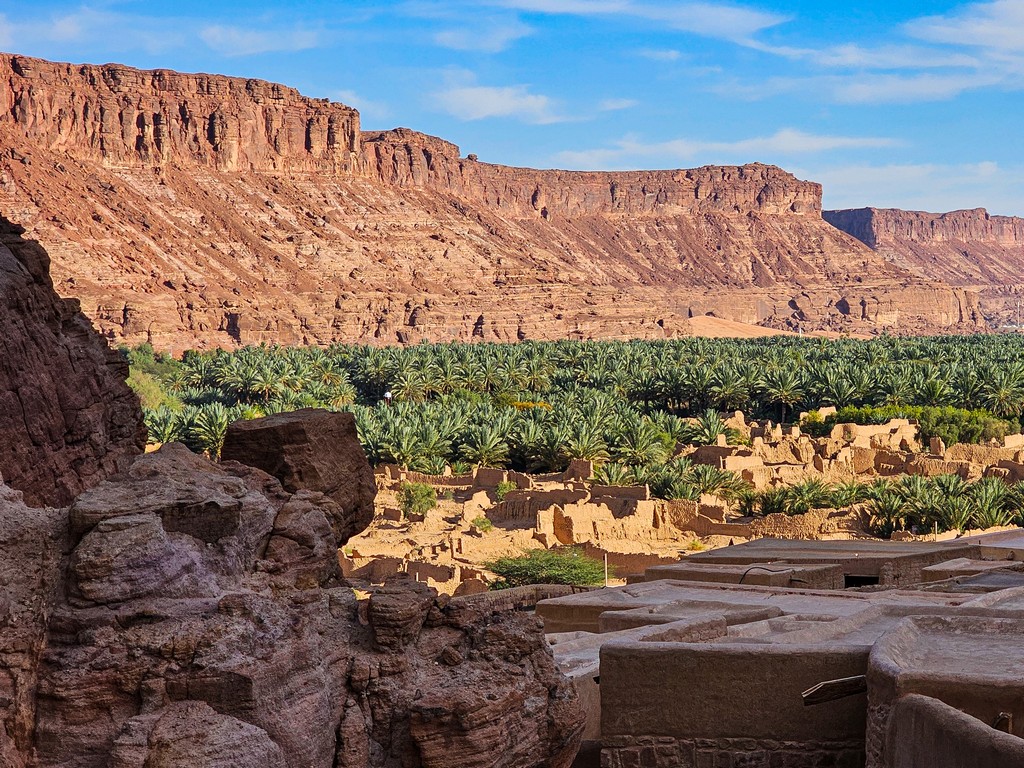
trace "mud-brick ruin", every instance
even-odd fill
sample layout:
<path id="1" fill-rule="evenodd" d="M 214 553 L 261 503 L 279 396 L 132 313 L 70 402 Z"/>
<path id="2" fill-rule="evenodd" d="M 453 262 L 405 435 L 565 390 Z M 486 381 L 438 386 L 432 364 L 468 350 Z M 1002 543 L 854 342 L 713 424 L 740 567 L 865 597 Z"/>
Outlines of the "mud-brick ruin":
<path id="1" fill-rule="evenodd" d="M 623 587 L 595 590 L 541 601 L 537 607 L 561 670 L 574 679 L 587 708 L 585 741 L 576 765 L 609 768 L 808 768 L 815 766 L 886 768 L 1024 767 L 1024 535 L 1019 530 L 945 542 L 799 541 L 765 539 L 694 555 L 678 565 L 651 567 Z"/>

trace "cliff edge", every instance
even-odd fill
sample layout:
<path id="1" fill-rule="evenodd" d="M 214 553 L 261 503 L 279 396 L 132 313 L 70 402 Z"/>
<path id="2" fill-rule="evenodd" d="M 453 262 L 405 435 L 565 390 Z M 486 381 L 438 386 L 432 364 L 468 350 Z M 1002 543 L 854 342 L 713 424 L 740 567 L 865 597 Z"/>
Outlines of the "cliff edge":
<path id="1" fill-rule="evenodd" d="M 824 219 L 836 227 L 863 242 L 891 263 L 917 275 L 938 278 L 951 285 L 979 292 L 982 311 L 990 318 L 992 325 L 1020 324 L 1018 307 L 1024 288 L 1024 218 L 991 215 L 983 208 L 936 213 L 890 209 L 864 208 L 823 212 Z"/>
<path id="2" fill-rule="evenodd" d="M 404 129 L 363 133 L 356 110 L 262 81 L 122 67 L 63 64 L 0 54 L 0 136 L 8 150 L 0 159 L 0 203 L 52 252 L 57 290 L 82 298 L 83 308 L 108 338 L 169 349 L 267 342 L 294 343 L 366 342 L 380 344 L 456 339 L 661 338 L 690 334 L 689 318 L 704 314 L 775 327 L 861 331 L 885 328 L 901 332 L 977 327 L 975 295 L 898 267 L 821 219 L 821 186 L 766 165 L 607 173 L 510 168 L 463 157 L 455 144 Z"/>

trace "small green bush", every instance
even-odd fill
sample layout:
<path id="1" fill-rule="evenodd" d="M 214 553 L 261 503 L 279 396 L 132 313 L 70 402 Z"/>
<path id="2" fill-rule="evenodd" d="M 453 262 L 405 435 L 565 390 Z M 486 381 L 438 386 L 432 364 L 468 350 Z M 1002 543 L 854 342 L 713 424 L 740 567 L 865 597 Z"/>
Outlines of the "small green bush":
<path id="1" fill-rule="evenodd" d="M 604 567 L 602 563 L 585 555 L 577 548 L 561 548 L 552 550 L 540 549 L 531 550 L 518 557 L 504 557 L 484 564 L 486 568 L 501 578 L 493 584 L 491 588 L 498 589 L 537 584 L 600 585 L 604 580 Z"/>
<path id="2" fill-rule="evenodd" d="M 165 405 L 172 410 L 181 410 L 182 404 L 179 399 L 165 392 L 159 380 L 149 373 L 132 366 L 126 382 L 139 398 L 141 404 L 144 409 L 156 410 Z"/>
<path id="3" fill-rule="evenodd" d="M 516 483 L 509 481 L 500 481 L 495 488 L 495 496 L 499 502 L 503 501 L 509 492 L 516 490 L 518 487 Z"/>
<path id="4" fill-rule="evenodd" d="M 426 483 L 403 483 L 398 494 L 400 507 L 405 517 L 415 514 L 424 514 L 437 506 L 437 497 L 435 489 Z"/>
<path id="5" fill-rule="evenodd" d="M 819 425 L 824 423 L 824 418 L 819 410 L 815 409 L 816 410 L 809 411 L 801 422 L 801 429 L 805 430 L 809 426 Z"/>
<path id="6" fill-rule="evenodd" d="M 480 533 L 486 533 L 491 531 L 494 527 L 492 521 L 483 515 L 482 515 L 475 518 L 471 521 L 471 525 Z"/>
<path id="7" fill-rule="evenodd" d="M 1017 431 L 1015 425 L 984 410 L 968 410 L 947 406 L 900 406 L 876 407 L 844 407 L 820 423 L 811 423 L 806 420 L 803 428 L 810 434 L 817 436 L 828 434 L 836 424 L 851 423 L 864 425 L 885 423 L 897 417 L 918 420 L 921 440 L 926 441 L 933 437 L 940 437 L 948 446 L 958 442 L 975 444 L 1000 438 Z"/>

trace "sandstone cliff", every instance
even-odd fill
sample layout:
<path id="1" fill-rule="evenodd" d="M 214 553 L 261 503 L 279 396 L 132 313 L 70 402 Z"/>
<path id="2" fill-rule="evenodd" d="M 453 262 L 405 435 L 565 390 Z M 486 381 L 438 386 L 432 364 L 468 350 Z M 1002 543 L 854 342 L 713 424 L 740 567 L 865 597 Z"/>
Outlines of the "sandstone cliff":
<path id="1" fill-rule="evenodd" d="M 510 168 L 462 158 L 456 145 L 404 129 L 361 134 L 357 112 L 260 81 L 103 66 L 74 66 L 0 55 L 0 134 L 9 151 L 0 161 L 0 205 L 52 251 L 56 284 L 62 293 L 82 297 L 84 309 L 108 337 L 172 348 L 240 343 L 362 341 L 385 343 L 448 339 L 663 337 L 688 333 L 689 317 L 711 312 L 730 319 L 782 327 L 907 330 L 974 327 L 974 295 L 896 267 L 821 219 L 821 188 L 771 166 L 713 167 L 684 171 L 577 173 Z"/>
<path id="2" fill-rule="evenodd" d="M 263 420 L 263 450 L 248 451 L 280 474 L 292 490 L 262 470 L 231 461 L 216 465 L 175 443 L 129 462 L 142 440 L 139 403 L 124 384 L 124 364 L 91 329 L 73 301 L 57 299 L 49 285 L 46 252 L 5 221 L 0 229 L 0 468 L 36 499 L 75 498 L 68 508 L 33 508 L 21 492 L 0 481 L 0 764 L 7 768 L 153 768 L 157 766 L 293 768 L 568 768 L 579 745 L 584 718 L 576 688 L 558 672 L 537 618 L 441 598 L 422 584 L 395 581 L 362 600 L 339 579 L 338 548 L 372 511 L 375 486 L 350 415 L 307 410 Z M 235 445 L 245 455 L 245 435 Z"/>
<path id="3" fill-rule="evenodd" d="M 866 208 L 823 212 L 824 218 L 835 227 L 859 239 L 893 264 L 919 275 L 938 278 L 952 285 L 978 291 L 981 295 L 984 312 L 992 317 L 994 325 L 1003 322 L 1017 323 L 1017 303 L 1024 289 L 1024 222 L 1022 218 L 990 215 L 985 209 L 962 210 L 939 214 L 891 209 Z"/>
<path id="4" fill-rule="evenodd" d="M 111 351 L 80 312 L 77 300 L 61 299 L 54 293 L 48 272 L 48 253 L 38 244 L 22 237 L 23 230 L 0 216 L 0 430 L 0 471 L 3 481 L 24 493 L 26 499 L 35 506 L 67 504 L 78 493 L 117 471 L 143 450 L 145 435 L 137 399 L 126 384 L 127 366 L 119 355 Z"/>
<path id="5" fill-rule="evenodd" d="M 339 581 L 334 501 L 315 491 L 286 492 L 269 474 L 232 462 L 217 466 L 175 443 L 138 459 L 129 471 L 79 496 L 69 510 L 31 510 L 0 484 L 0 625 L 5 641 L 0 649 L 0 762 L 9 767 L 116 768 L 171 766 L 273 768 L 369 768 L 400 765 L 409 768 L 567 768 L 579 745 L 584 716 L 574 687 L 557 671 L 538 619 L 514 612 L 499 613 L 440 597 L 420 583 L 399 582 L 380 588 L 363 603 Z"/>

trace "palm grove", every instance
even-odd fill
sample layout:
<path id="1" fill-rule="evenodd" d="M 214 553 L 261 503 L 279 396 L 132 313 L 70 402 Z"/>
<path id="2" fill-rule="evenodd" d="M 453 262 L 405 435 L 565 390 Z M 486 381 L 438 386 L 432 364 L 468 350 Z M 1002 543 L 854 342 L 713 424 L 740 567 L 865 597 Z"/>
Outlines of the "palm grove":
<path id="1" fill-rule="evenodd" d="M 390 462 L 424 473 L 461 472 L 476 464 L 535 472 L 561 471 L 573 458 L 594 460 L 599 481 L 611 484 L 648 484 L 660 498 L 694 498 L 714 492 L 748 514 L 797 513 L 813 508 L 863 506 L 879 534 L 914 525 L 947 529 L 1017 520 L 1024 501 L 1022 490 L 997 480 L 968 484 L 951 477 L 828 486 L 817 480 L 755 494 L 737 475 L 676 456 L 678 445 L 714 443 L 722 434 L 737 441 L 718 414 L 741 409 L 749 417 L 789 423 L 797 413 L 829 405 L 841 409 L 836 417 L 805 420 L 804 429 L 825 431 L 835 422 L 879 423 L 902 416 L 919 419 L 923 439 L 938 435 L 947 442 L 978 442 L 1019 431 L 1024 401 L 1024 340 L 1014 335 L 928 338 L 880 338 L 868 341 L 779 337 L 751 340 L 686 339 L 658 342 L 525 342 L 517 344 L 440 344 L 398 348 L 339 345 L 328 347 L 248 347 L 236 351 L 188 352 L 178 361 L 143 347 L 124 351 L 132 364 L 132 384 L 142 396 L 151 443 L 181 441 L 216 458 L 229 422 L 308 406 L 352 411 L 370 463 Z"/>

